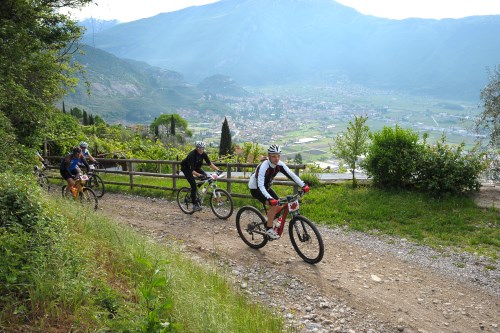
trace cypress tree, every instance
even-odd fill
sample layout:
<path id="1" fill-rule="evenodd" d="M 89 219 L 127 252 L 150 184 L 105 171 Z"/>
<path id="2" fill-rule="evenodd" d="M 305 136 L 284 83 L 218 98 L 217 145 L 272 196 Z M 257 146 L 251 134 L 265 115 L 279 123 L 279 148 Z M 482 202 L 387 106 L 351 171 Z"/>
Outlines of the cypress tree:
<path id="1" fill-rule="evenodd" d="M 83 114 L 83 119 L 82 121 L 83 125 L 88 125 L 88 116 L 86 111 L 84 109 Z"/>
<path id="2" fill-rule="evenodd" d="M 174 115 L 172 115 L 170 121 L 170 134 L 173 136 L 175 136 L 176 132 L 175 134 L 175 122 Z"/>
<path id="3" fill-rule="evenodd" d="M 232 150 L 231 145 L 232 147 L 231 136 L 229 126 L 227 121 L 226 117 L 222 125 L 221 136 L 220 144 L 219 149 L 219 156 L 223 156 L 230 155 L 232 154 Z"/>

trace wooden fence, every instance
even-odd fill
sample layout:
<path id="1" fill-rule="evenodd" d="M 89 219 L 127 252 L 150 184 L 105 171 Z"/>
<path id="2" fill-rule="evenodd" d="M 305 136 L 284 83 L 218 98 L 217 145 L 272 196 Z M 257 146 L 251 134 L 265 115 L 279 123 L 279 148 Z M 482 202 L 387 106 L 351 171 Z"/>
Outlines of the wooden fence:
<path id="1" fill-rule="evenodd" d="M 181 161 L 159 160 L 121 159 L 115 159 L 95 158 L 101 165 L 114 166 L 121 166 L 121 170 L 111 170 L 111 167 L 96 169 L 97 173 L 128 175 L 128 182 L 119 182 L 103 180 L 105 184 L 127 186 L 131 189 L 137 188 L 146 188 L 175 191 L 181 188 L 177 184 L 177 179 L 185 179 L 184 175 L 179 175 Z M 215 162 L 214 164 L 226 172 L 226 177 L 219 179 L 218 182 L 226 183 L 226 190 L 234 197 L 251 198 L 250 193 L 233 193 L 231 184 L 236 183 L 247 183 L 250 176 L 258 164 L 238 163 L 219 163 Z M 165 178 L 172 178 L 172 187 L 151 185 L 134 182 L 134 178 L 142 176 Z M 159 172 L 149 172 L 137 171 L 137 164 L 145 164 L 156 164 Z M 277 185 L 293 186 L 295 193 L 299 188 L 294 182 L 286 180 L 277 180 L 273 183 Z M 304 170 L 306 166 L 302 165 L 289 165 L 287 166 L 300 176 L 300 170 Z M 56 156 L 46 156 L 45 159 L 49 161 L 60 161 L 62 157 Z M 167 169 L 171 171 L 168 173 L 161 173 L 162 165 L 167 165 Z M 251 170 L 245 172 L 242 176 L 234 174 L 244 169 Z M 50 169 L 57 169 L 57 163 L 50 163 L 54 166 Z M 55 176 L 52 178 L 59 178 Z"/>

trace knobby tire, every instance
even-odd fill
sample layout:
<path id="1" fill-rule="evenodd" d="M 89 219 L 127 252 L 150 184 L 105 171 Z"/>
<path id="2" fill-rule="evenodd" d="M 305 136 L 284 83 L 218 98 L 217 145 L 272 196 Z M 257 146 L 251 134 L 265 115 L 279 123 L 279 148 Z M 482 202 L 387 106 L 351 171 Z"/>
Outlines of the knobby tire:
<path id="1" fill-rule="evenodd" d="M 212 192 L 210 195 L 210 206 L 213 212 L 218 218 L 223 219 L 228 219 L 232 215 L 234 207 L 233 201 L 231 195 L 226 191 L 222 189 L 217 188 L 215 191 L 215 196 Z"/>
<path id="2" fill-rule="evenodd" d="M 319 263 L 322 259 L 324 254 L 324 244 L 321 236 L 316 226 L 304 216 L 298 215 L 291 220 L 289 224 L 289 234 L 292 245 L 294 249 L 303 260 L 308 263 L 313 264 Z"/>
<path id="3" fill-rule="evenodd" d="M 266 235 L 265 236 L 267 219 L 265 218 L 259 210 L 254 207 L 250 206 L 245 206 L 238 210 L 236 217 L 236 227 L 239 235 L 242 240 L 250 247 L 256 249 L 264 247 L 268 243 L 268 239 Z"/>
<path id="4" fill-rule="evenodd" d="M 192 214 L 194 213 L 193 208 L 193 204 L 191 201 L 191 189 L 186 187 L 183 187 L 178 191 L 176 200 L 178 205 L 182 212 L 186 214 Z"/>

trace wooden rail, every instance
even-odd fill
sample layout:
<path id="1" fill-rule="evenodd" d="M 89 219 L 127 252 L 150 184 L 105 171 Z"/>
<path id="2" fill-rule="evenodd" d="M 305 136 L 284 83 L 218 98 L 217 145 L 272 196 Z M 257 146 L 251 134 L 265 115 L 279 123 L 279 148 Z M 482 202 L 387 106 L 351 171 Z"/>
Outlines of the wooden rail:
<path id="1" fill-rule="evenodd" d="M 180 161 L 160 160 L 124 159 L 116 159 L 94 158 L 102 165 L 114 165 L 116 167 L 121 166 L 123 170 L 108 170 L 111 168 L 95 169 L 98 173 L 120 174 L 129 176 L 129 182 L 116 182 L 103 180 L 105 184 L 127 186 L 133 189 L 136 187 L 175 191 L 181 189 L 177 185 L 177 179 L 185 179 L 184 175 L 179 175 L 180 167 Z M 226 189 L 233 197 L 252 198 L 249 193 L 233 193 L 231 183 L 248 183 L 251 172 L 253 172 L 258 164 L 250 163 L 221 163 L 215 162 L 214 164 L 225 171 L 226 177 L 219 179 L 218 182 L 226 183 Z M 135 176 L 143 176 L 165 178 L 172 178 L 172 187 L 141 184 L 133 181 Z M 141 163 L 156 164 L 161 172 L 150 172 L 136 171 L 136 165 Z M 298 185 L 291 181 L 285 180 L 277 180 L 272 183 L 278 185 L 293 186 L 294 192 L 298 192 Z M 302 164 L 300 165 L 288 165 L 298 176 L 301 169 L 304 170 L 306 166 Z M 55 162 L 60 161 L 62 157 L 58 156 L 44 156 L 46 160 Z M 252 171 L 245 171 L 243 177 L 233 177 L 234 173 L 244 169 L 249 169 Z M 170 173 L 161 173 L 162 165 L 169 166 Z M 58 169 L 58 163 L 51 163 L 51 169 Z M 55 176 L 53 178 L 59 178 Z"/>

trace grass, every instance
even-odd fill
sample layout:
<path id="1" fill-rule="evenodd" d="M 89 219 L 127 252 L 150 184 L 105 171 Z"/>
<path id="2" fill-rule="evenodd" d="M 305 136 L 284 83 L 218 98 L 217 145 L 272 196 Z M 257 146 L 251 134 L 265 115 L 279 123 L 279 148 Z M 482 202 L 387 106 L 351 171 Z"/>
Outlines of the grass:
<path id="1" fill-rule="evenodd" d="M 363 186 L 353 189 L 347 184 L 325 186 L 313 191 L 313 194 L 304 198 L 304 203 L 301 207 L 301 212 L 317 223 L 332 226 L 347 226 L 351 229 L 374 234 L 384 234 L 407 239 L 436 248 L 444 246 L 454 248 L 460 251 L 467 251 L 487 255 L 494 258 L 498 258 L 500 243 L 500 215 L 498 209 L 491 208 L 487 209 L 476 206 L 472 199 L 465 197 L 452 197 L 440 200 L 418 193 L 406 191 L 389 192 L 376 189 L 369 186 Z"/>
<path id="2" fill-rule="evenodd" d="M 45 203 L 44 220 L 52 222 L 40 227 L 30 243 L 51 243 L 34 247 L 38 250 L 30 252 L 22 268 L 28 277 L 21 287 L 0 288 L 0 331 L 23 331 L 58 332 L 62 331 L 99 332 L 281 332 L 286 331 L 281 317 L 265 307 L 254 303 L 242 293 L 234 289 L 225 276 L 225 268 L 218 265 L 201 265 L 186 256 L 175 242 L 159 243 L 138 234 L 125 226 L 120 226 L 96 213 L 71 206 L 66 201 L 39 197 Z M 0 243 L 4 245 L 13 244 L 16 237 L 27 237 L 26 233 L 17 234 L 13 231 L 11 235 L 0 235 Z M 35 236 L 43 230 L 43 237 Z M 7 279 L 14 281 L 11 273 Z M 18 267 L 13 264 L 12 270 Z"/>

